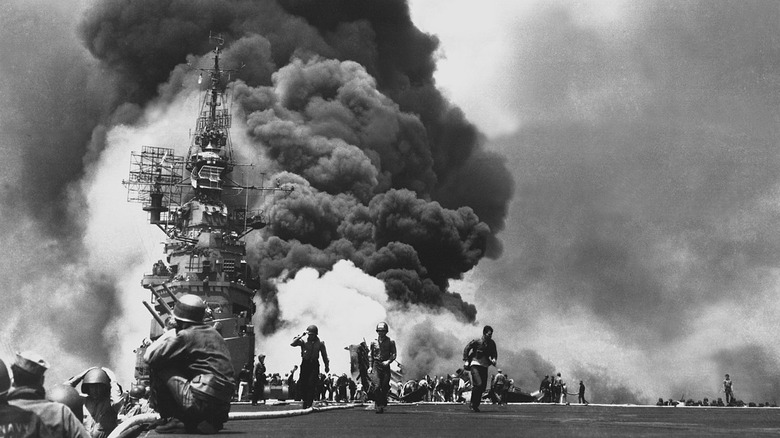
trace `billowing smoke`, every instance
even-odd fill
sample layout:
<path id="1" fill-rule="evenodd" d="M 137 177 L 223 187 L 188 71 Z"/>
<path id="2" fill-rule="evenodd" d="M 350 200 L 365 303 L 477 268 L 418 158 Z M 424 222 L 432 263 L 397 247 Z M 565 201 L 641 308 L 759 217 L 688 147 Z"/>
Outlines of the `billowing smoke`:
<path id="1" fill-rule="evenodd" d="M 294 337 L 300 335 L 309 324 L 316 323 L 321 339 L 326 343 L 332 374 L 349 373 L 349 353 L 346 347 L 364 340 L 369 344 L 376 336 L 374 331 L 378 321 L 386 321 L 390 329 L 389 336 L 397 342 L 399 369 L 409 378 L 450 374 L 461 364 L 463 341 L 473 335 L 474 327 L 458 320 L 452 312 L 415 304 L 403 304 L 393 300 L 387 294 L 385 283 L 355 267 L 352 262 L 341 260 L 329 271 L 321 275 L 314 268 L 301 268 L 293 278 L 278 284 L 277 300 L 280 317 L 285 323 L 273 333 L 263 337 L 258 347 L 259 351 L 267 355 L 266 364 L 270 370 L 284 374 L 300 361 L 300 349 L 289 346 Z M 260 305 L 258 315 L 265 315 L 269 301 Z"/>
<path id="2" fill-rule="evenodd" d="M 250 242 L 250 260 L 263 285 L 260 321 L 266 335 L 306 324 L 289 304 L 285 310 L 285 280 L 293 282 L 313 268 L 320 275 L 332 271 L 339 260 L 347 260 L 385 286 L 384 315 L 392 325 L 411 317 L 420 328 L 439 319 L 461 329 L 476 321 L 476 308 L 449 287 L 486 256 L 498 256 L 503 249 L 495 236 L 503 227 L 513 183 L 502 157 L 485 150 L 478 130 L 437 90 L 433 78 L 438 40 L 413 26 L 405 1 L 331 1 L 322 15 L 323 2 L 141 0 L 136 2 L 109 0 L 58 5 L 56 14 L 43 2 L 13 2 L 3 13 L 4 60 L 1 78 L 7 104 L 3 110 L 3 207 L 0 217 L 9 225 L 0 236 L 7 248 L 18 248 L 1 283 L 10 301 L 21 303 L 3 323 L 2 357 L 25 348 L 64 352 L 68 369 L 53 369 L 52 382 L 94 364 L 128 368 L 133 342 L 139 341 L 149 325 L 140 305 L 138 278 L 160 254 L 159 239 L 143 223 L 143 213 L 128 213 L 138 205 L 125 205 L 121 178 L 126 172 L 129 153 L 145 145 L 171 147 L 183 155 L 188 144 L 186 115 L 197 112 L 194 67 L 209 67 L 209 32 L 221 33 L 227 42 L 222 67 L 239 69 L 230 75 L 236 99 L 236 154 L 274 174 L 272 181 L 295 189 L 290 193 L 276 193 L 254 206 L 265 208 L 270 221 L 263 235 Z M 260 172 L 250 168 L 240 176 L 250 183 L 259 183 Z M 421 362 L 442 370 L 449 368 L 428 357 Z"/>
<path id="3" fill-rule="evenodd" d="M 92 54 L 129 83 L 124 88 L 132 102 L 153 95 L 161 85 L 175 65 L 183 62 L 192 51 L 204 48 L 206 31 L 222 32 L 229 42 L 223 64 L 240 66 L 235 96 L 247 124 L 249 144 L 236 145 L 271 159 L 274 172 L 285 172 L 274 179 L 296 189 L 292 194 L 272 197 L 268 234 L 282 240 L 252 247 L 255 267 L 262 265 L 264 254 L 277 261 L 294 252 L 301 265 L 282 267 L 292 271 L 311 264 L 301 253 L 304 249 L 326 269 L 339 259 L 351 259 L 358 267 L 373 266 L 375 275 L 389 283 L 391 297 L 402 302 L 450 308 L 468 322 L 476 318 L 476 309 L 448 290 L 449 280 L 459 278 L 489 252 L 501 252 L 494 234 L 501 230 L 512 179 L 500 180 L 480 177 L 495 168 L 507 173 L 499 156 L 483 152 L 477 130 L 436 90 L 432 77 L 437 40 L 413 27 L 405 2 L 332 2 L 325 17 L 319 14 L 322 2 L 214 2 L 179 5 L 174 1 L 165 9 L 172 17 L 160 13 L 160 2 L 104 2 L 92 9 L 80 29 Z M 484 206 L 467 206 L 456 194 L 461 186 L 467 191 L 492 184 L 499 186 L 481 198 Z M 473 157 L 483 166 L 465 165 Z M 262 268 L 270 277 L 281 274 Z"/>

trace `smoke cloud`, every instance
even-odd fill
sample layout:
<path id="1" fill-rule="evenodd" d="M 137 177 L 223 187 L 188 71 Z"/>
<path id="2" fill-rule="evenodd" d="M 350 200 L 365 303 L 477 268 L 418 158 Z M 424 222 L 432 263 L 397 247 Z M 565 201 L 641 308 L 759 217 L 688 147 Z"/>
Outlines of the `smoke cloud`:
<path id="1" fill-rule="evenodd" d="M 270 372 L 287 373 L 300 361 L 300 349 L 289 345 L 311 322 L 316 322 L 320 337 L 326 344 L 332 374 L 350 373 L 348 346 L 365 340 L 368 344 L 374 339 L 377 321 L 386 321 L 390 329 L 390 337 L 396 341 L 398 348 L 398 366 L 408 378 L 451 374 L 461 362 L 463 339 L 455 334 L 474 332 L 474 326 L 458 320 L 452 313 L 414 304 L 403 306 L 388 297 L 385 282 L 367 274 L 348 261 L 341 260 L 329 271 L 321 275 L 313 268 L 298 269 L 294 277 L 278 284 L 277 304 L 284 324 L 258 342 L 258 353 L 267 354 L 266 364 Z M 266 314 L 266 309 L 260 308 L 258 314 Z M 350 324 L 343 324 L 346 317 Z M 260 307 L 269 305 L 268 301 Z"/>

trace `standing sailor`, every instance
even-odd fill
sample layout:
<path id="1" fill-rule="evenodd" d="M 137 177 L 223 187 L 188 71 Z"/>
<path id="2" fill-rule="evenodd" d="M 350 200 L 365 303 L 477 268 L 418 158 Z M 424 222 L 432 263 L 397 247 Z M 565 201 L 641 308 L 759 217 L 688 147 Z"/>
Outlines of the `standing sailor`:
<path id="1" fill-rule="evenodd" d="M 580 380 L 579 384 L 578 401 L 581 404 L 589 405 L 586 399 L 585 398 L 585 394 L 586 388 L 582 380 Z"/>
<path id="2" fill-rule="evenodd" d="M 726 400 L 726 406 L 730 406 L 734 399 L 733 394 L 733 383 L 730 378 L 729 374 L 725 374 L 725 380 L 723 381 L 724 389 Z"/>
<path id="3" fill-rule="evenodd" d="M 298 384 L 297 386 L 303 403 L 302 406 L 305 409 L 312 406 L 319 378 L 319 359 L 321 354 L 326 374 L 330 371 L 329 365 L 329 361 L 325 345 L 318 337 L 318 329 L 316 325 L 310 325 L 303 334 L 296 337 L 290 345 L 294 347 L 300 346 L 302 360 L 300 368 Z M 307 337 L 305 341 L 302 338 Z"/>
<path id="4" fill-rule="evenodd" d="M 223 424 L 228 420 L 231 399 L 234 392 L 234 371 L 226 342 L 217 330 L 203 322 L 207 304 L 199 297 L 191 294 L 184 294 L 176 302 L 173 311 L 176 327 L 167 331 L 147 348 L 144 358 L 150 366 L 153 408 L 164 418 L 170 417 L 166 423 L 158 426 L 158 432 L 171 432 L 183 428 L 189 433 L 215 433 L 223 428 Z"/>
<path id="5" fill-rule="evenodd" d="M 251 400 L 253 406 L 257 404 L 258 400 L 262 400 L 265 405 L 265 397 L 264 393 L 265 385 L 267 380 L 266 375 L 266 368 L 264 361 L 266 356 L 263 353 L 257 356 L 258 361 L 254 369 L 254 385 Z"/>
<path id="6" fill-rule="evenodd" d="M 389 328 L 386 322 L 381 322 L 376 326 L 377 339 L 372 342 L 370 348 L 368 373 L 370 374 L 375 368 L 379 384 L 378 390 L 375 393 L 375 407 L 376 413 L 381 414 L 388 403 L 387 398 L 390 387 L 390 381 L 391 375 L 390 364 L 397 358 L 397 351 L 395 342 L 387 336 Z"/>

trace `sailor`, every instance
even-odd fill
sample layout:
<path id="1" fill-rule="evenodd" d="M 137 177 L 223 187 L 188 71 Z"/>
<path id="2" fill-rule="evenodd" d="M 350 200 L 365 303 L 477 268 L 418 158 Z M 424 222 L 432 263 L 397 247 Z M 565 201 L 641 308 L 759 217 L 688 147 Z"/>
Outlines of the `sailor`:
<path id="1" fill-rule="evenodd" d="M 454 377 L 457 378 L 455 385 L 454 391 L 455 401 L 459 403 L 465 402 L 465 398 L 463 397 L 463 393 L 471 389 L 471 381 L 469 372 L 460 368 L 455 371 Z"/>
<path id="2" fill-rule="evenodd" d="M 562 392 L 563 382 L 560 371 L 554 376 L 552 386 L 552 390 L 554 403 L 562 403 Z"/>
<path id="3" fill-rule="evenodd" d="M 444 402 L 451 402 L 453 399 L 453 383 L 452 376 L 448 373 L 442 381 L 442 389 L 444 400 Z"/>
<path id="4" fill-rule="evenodd" d="M 493 391 L 496 402 L 500 405 L 506 404 L 505 397 L 506 399 L 506 393 L 508 388 L 507 383 L 507 377 L 503 374 L 501 369 L 498 369 L 493 382 Z"/>
<path id="5" fill-rule="evenodd" d="M 203 323 L 207 305 L 200 297 L 190 294 L 180 296 L 172 311 L 176 327 L 165 332 L 147 348 L 144 358 L 150 366 L 152 397 L 149 401 L 165 420 L 157 426 L 158 432 L 173 432 L 183 428 L 189 433 L 211 434 L 220 431 L 227 420 L 230 409 L 230 401 L 234 392 L 234 372 L 229 351 L 226 342 L 214 328 Z"/>
<path id="6" fill-rule="evenodd" d="M 585 394 L 586 388 L 582 380 L 580 380 L 579 384 L 578 399 L 578 403 L 587 405 L 589 404 L 587 400 L 585 398 Z"/>
<path id="7" fill-rule="evenodd" d="M 348 400 L 347 392 L 348 384 L 348 379 L 346 373 L 344 373 L 336 379 L 336 385 L 337 389 L 336 402 L 347 402 Z"/>
<path id="8" fill-rule="evenodd" d="M 375 409 L 376 413 L 381 414 L 387 406 L 388 402 L 387 398 L 390 387 L 391 374 L 390 365 L 397 357 L 397 348 L 394 340 L 390 339 L 387 335 L 389 328 L 386 322 L 380 322 L 376 327 L 377 339 L 373 340 L 370 346 L 369 363 L 368 374 L 375 370 L 378 380 L 378 389 L 375 393 Z"/>
<path id="9" fill-rule="evenodd" d="M 149 402 L 146 396 L 146 389 L 143 385 L 134 384 L 126 395 L 126 401 L 118 415 L 120 422 L 136 415 L 144 414 L 150 412 Z"/>
<path id="10" fill-rule="evenodd" d="M 726 401 L 725 402 L 727 406 L 732 404 L 734 400 L 733 393 L 733 383 L 730 378 L 729 374 L 725 374 L 725 379 L 723 382 L 724 389 Z"/>
<path id="11" fill-rule="evenodd" d="M 474 412 L 480 412 L 479 407 L 483 393 L 487 385 L 488 367 L 492 365 L 495 366 L 497 361 L 497 350 L 495 342 L 492 340 L 493 330 L 491 326 L 487 325 L 483 328 L 483 334 L 481 338 L 475 339 L 468 343 L 463 352 L 464 368 L 470 370 L 472 383 L 473 387 L 471 397 L 470 409 Z"/>
<path id="12" fill-rule="evenodd" d="M 248 393 L 251 386 L 252 374 L 252 361 L 250 360 L 243 366 L 239 373 L 239 382 L 237 398 L 239 402 L 243 401 L 244 395 Z"/>
<path id="13" fill-rule="evenodd" d="M 89 434 L 80 421 L 67 406 L 61 403 L 46 400 L 43 386 L 44 380 L 44 374 L 50 365 L 38 354 L 31 351 L 17 352 L 15 361 L 11 368 L 14 381 L 13 387 L 8 394 L 8 400 L 9 404 L 34 412 L 40 417 L 53 436 L 58 437 L 69 437 L 90 438 Z"/>
<path id="14" fill-rule="evenodd" d="M 266 381 L 266 368 L 264 361 L 266 356 L 263 353 L 257 356 L 258 361 L 254 369 L 254 385 L 251 400 L 253 406 L 257 404 L 258 400 L 262 400 L 265 405 L 265 397 L 264 393 Z"/>
<path id="15" fill-rule="evenodd" d="M 539 390 L 542 396 L 541 402 L 550 402 L 552 399 L 550 393 L 550 386 L 551 384 L 549 379 L 549 375 L 546 375 L 540 384 Z"/>
<path id="16" fill-rule="evenodd" d="M 0 359 L 0 436 L 4 437 L 23 438 L 49 438 L 53 437 L 50 431 L 43 421 L 37 414 L 33 412 L 8 403 L 7 397 L 11 384 L 11 379 L 5 363 Z"/>
<path id="17" fill-rule="evenodd" d="M 306 409 L 312 406 L 316 390 L 319 377 L 319 359 L 321 355 L 324 366 L 325 373 L 330 372 L 328 355 L 324 342 L 318 338 L 318 329 L 316 325 L 310 325 L 303 334 L 296 337 L 290 345 L 294 347 L 299 346 L 301 349 L 301 356 L 302 360 L 300 368 L 298 384 L 298 393 L 302 400 L 302 407 Z M 302 339 L 306 337 L 305 341 Z"/>
<path id="18" fill-rule="evenodd" d="M 296 384 L 295 374 L 298 369 L 298 365 L 294 365 L 294 367 L 287 376 L 286 380 L 288 387 L 289 397 L 294 400 L 301 400 L 300 393 L 297 391 Z"/>
<path id="19" fill-rule="evenodd" d="M 85 411 L 83 423 L 87 430 L 93 438 L 105 438 L 117 427 L 117 415 L 123 403 L 122 391 L 115 378 L 112 379 L 113 371 L 109 376 L 109 369 L 98 367 L 92 367 L 75 376 L 71 377 L 66 383 L 74 387 L 81 383 L 81 392 L 86 395 L 84 402 Z"/>

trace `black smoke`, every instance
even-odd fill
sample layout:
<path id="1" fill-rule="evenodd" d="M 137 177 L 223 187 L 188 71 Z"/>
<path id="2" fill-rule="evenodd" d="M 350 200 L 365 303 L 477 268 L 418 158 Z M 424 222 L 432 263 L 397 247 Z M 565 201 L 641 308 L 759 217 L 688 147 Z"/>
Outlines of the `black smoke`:
<path id="1" fill-rule="evenodd" d="M 236 145 L 246 153 L 271 159 L 275 181 L 295 189 L 291 194 L 274 195 L 266 207 L 269 216 L 268 239 L 251 247 L 252 263 L 265 279 L 309 265 L 325 271 L 337 260 L 347 258 L 386 282 L 392 300 L 448 308 L 467 321 L 475 320 L 476 308 L 448 290 L 450 279 L 458 279 L 487 254 L 500 255 L 500 245 L 495 236 L 502 228 L 512 184 L 501 156 L 484 151 L 479 131 L 437 90 L 433 77 L 438 40 L 413 26 L 406 1 L 253 2 L 245 1 L 141 1 L 136 2 L 104 1 L 94 5 L 79 25 L 80 35 L 93 57 L 117 79 L 117 91 L 123 102 L 141 105 L 155 98 L 169 99 L 186 75 L 185 64 L 208 67 L 209 32 L 222 34 L 226 43 L 222 67 L 241 66 L 231 77 L 235 82 L 235 100 L 248 129 L 250 144 Z"/>

